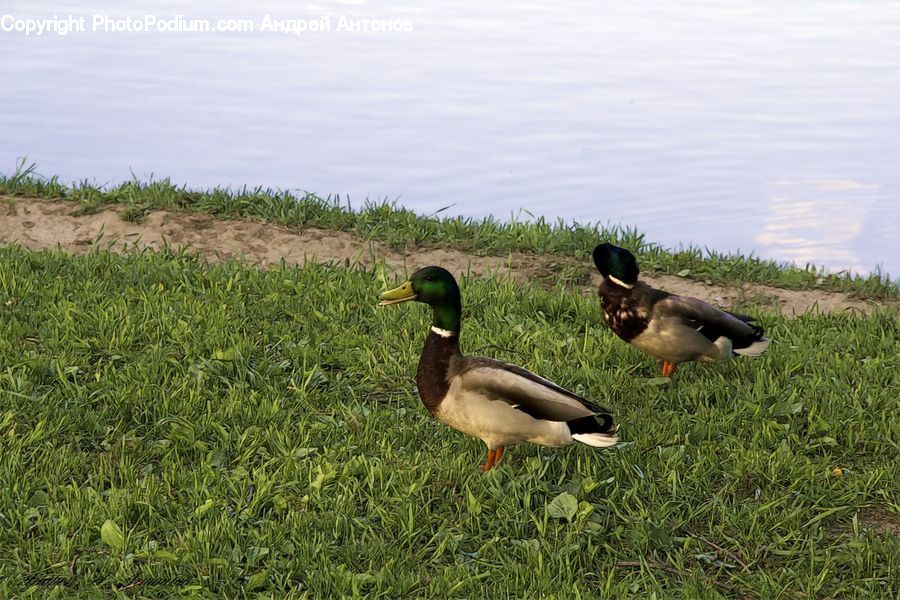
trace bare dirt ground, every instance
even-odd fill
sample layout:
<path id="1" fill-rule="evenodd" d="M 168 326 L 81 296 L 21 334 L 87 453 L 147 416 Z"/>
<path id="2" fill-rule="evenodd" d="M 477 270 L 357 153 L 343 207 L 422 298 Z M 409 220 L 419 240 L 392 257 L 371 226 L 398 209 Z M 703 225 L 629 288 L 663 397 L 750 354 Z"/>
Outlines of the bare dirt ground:
<path id="1" fill-rule="evenodd" d="M 68 203 L 0 196 L 0 243 L 17 243 L 34 250 L 61 248 L 76 253 L 86 252 L 96 245 L 119 251 L 134 248 L 186 247 L 212 261 L 235 258 L 264 266 L 277 264 L 282 260 L 289 264 L 302 264 L 308 260 L 371 267 L 383 260 L 389 269 L 401 274 L 431 264 L 438 264 L 455 273 L 507 276 L 521 282 L 537 280 L 552 283 L 552 275 L 566 259 L 555 256 L 539 256 L 517 253 L 502 257 L 474 255 L 451 249 L 422 248 L 405 255 L 375 242 L 365 240 L 345 232 L 286 226 L 256 221 L 219 219 L 205 214 L 152 211 L 139 223 L 123 220 L 123 207 L 111 206 L 93 214 L 77 215 L 77 206 Z M 794 290 L 751 284 L 728 288 L 673 276 L 641 275 L 648 284 L 682 295 L 689 295 L 725 308 L 744 302 L 752 302 L 764 309 L 777 310 L 786 315 L 798 315 L 811 311 L 830 312 L 850 309 L 869 312 L 880 305 L 871 302 L 850 298 L 845 294 L 816 290 Z M 591 293 L 599 283 L 599 276 L 594 272 L 583 293 Z M 569 264 L 576 264 L 574 257 Z"/>

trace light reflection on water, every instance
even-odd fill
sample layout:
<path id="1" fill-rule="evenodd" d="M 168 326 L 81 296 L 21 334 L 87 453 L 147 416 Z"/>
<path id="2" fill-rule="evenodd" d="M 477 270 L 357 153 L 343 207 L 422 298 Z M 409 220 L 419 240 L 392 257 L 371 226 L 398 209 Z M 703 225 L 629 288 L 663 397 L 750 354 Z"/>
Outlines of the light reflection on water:
<path id="1" fill-rule="evenodd" d="M 720 251 L 742 251 L 776 259 L 869 271 L 880 262 L 889 273 L 900 273 L 900 171 L 896 167 L 900 151 L 900 3 L 885 1 L 856 4 L 823 1 L 765 2 L 516 3 L 416 2 L 321 1 L 303 6 L 263 0 L 250 6 L 226 0 L 209 9 L 202 3 L 136 1 L 123 8 L 112 2 L 73 0 L 42 10 L 23 0 L 7 0 L 0 12 L 29 17 L 67 13 L 261 19 L 265 14 L 285 18 L 403 18 L 413 20 L 414 32 L 394 34 L 76 34 L 30 38 L 0 32 L 0 170 L 10 172 L 17 156 L 27 155 L 45 174 L 107 182 L 152 174 L 196 187 L 251 184 L 348 195 L 354 203 L 387 197 L 426 214 L 451 204 L 450 214 L 506 217 L 519 211 L 580 221 L 621 222 L 645 230 L 649 240 L 670 246 L 691 243 Z M 835 181 L 856 182 L 853 189 L 830 189 Z"/>
<path id="2" fill-rule="evenodd" d="M 820 180 L 816 181 L 778 181 L 769 202 L 769 208 L 762 231 L 757 237 L 758 243 L 784 259 L 800 265 L 824 263 L 843 266 L 856 272 L 864 272 L 869 269 L 854 247 L 854 240 L 864 233 L 864 226 L 878 200 L 878 187 L 848 180 Z"/>

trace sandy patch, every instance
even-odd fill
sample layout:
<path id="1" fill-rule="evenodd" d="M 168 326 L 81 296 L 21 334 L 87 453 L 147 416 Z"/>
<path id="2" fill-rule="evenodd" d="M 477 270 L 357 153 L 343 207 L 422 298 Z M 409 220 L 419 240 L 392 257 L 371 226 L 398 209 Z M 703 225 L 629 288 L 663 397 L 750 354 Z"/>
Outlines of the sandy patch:
<path id="1" fill-rule="evenodd" d="M 419 249 L 407 255 L 344 232 L 243 220 L 221 219 L 198 213 L 179 213 L 160 210 L 151 212 L 139 223 L 124 221 L 122 206 L 111 206 L 92 214 L 77 216 L 78 205 L 24 198 L 0 197 L 0 243 L 17 243 L 34 250 L 60 247 L 75 253 L 87 252 L 96 244 L 118 251 L 134 248 L 186 247 L 212 261 L 235 258 L 265 266 L 279 263 L 302 264 L 308 260 L 371 267 L 383 260 L 390 270 L 402 274 L 430 264 L 438 264 L 456 273 L 468 272 L 476 276 L 491 275 L 507 276 L 522 282 L 537 279 L 553 282 L 551 275 L 563 259 L 515 253 L 502 257 L 473 255 L 450 249 Z M 879 305 L 865 301 L 848 298 L 846 294 L 816 290 L 798 291 L 751 284 L 728 288 L 667 275 L 642 277 L 650 284 L 677 294 L 693 296 L 725 308 L 748 301 L 792 316 L 812 311 L 830 312 L 849 309 L 868 312 Z M 595 272 L 583 293 L 592 293 L 599 283 L 599 277 Z"/>
<path id="2" fill-rule="evenodd" d="M 900 516 L 890 513 L 885 507 L 875 505 L 864 509 L 859 512 L 859 520 L 866 526 L 895 536 L 900 538 Z"/>

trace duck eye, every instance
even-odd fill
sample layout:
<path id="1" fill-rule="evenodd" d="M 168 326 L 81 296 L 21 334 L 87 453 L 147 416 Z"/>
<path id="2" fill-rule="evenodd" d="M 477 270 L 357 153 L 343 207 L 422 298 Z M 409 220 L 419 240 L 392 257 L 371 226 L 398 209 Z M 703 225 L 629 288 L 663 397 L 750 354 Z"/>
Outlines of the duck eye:
<path id="1" fill-rule="evenodd" d="M 434 276 L 432 275 L 430 275 L 426 277 L 426 280 L 430 281 L 434 281 Z"/>

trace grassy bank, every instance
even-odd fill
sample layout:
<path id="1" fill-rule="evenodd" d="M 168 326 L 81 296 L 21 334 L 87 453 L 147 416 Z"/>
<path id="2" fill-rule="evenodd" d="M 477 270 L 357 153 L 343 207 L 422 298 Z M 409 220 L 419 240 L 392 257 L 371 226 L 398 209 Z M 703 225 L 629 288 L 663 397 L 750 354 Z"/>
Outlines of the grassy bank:
<path id="1" fill-rule="evenodd" d="M 126 218 L 140 220 L 149 210 L 160 209 L 203 212 L 223 217 L 262 219 L 283 224 L 316 227 L 352 232 L 364 238 L 378 241 L 397 249 L 424 247 L 452 247 L 479 254 L 502 255 L 511 252 L 554 254 L 576 259 L 583 276 L 593 271 L 589 253 L 600 240 L 611 241 L 634 250 L 646 272 L 675 274 L 722 284 L 752 282 L 794 289 L 819 289 L 848 292 L 856 296 L 893 301 L 900 296 L 900 290 L 896 282 L 886 280 L 876 273 L 871 275 L 827 274 L 813 266 L 802 269 L 750 256 L 709 253 L 695 247 L 673 252 L 648 242 L 641 233 L 632 228 L 610 225 L 551 222 L 542 218 L 526 221 L 499 221 L 493 218 L 478 220 L 460 217 L 435 217 L 423 216 L 390 203 L 367 203 L 355 211 L 337 199 L 323 198 L 310 194 L 297 196 L 289 192 L 258 189 L 196 191 L 174 185 L 167 180 L 148 182 L 133 181 L 102 188 L 86 182 L 70 185 L 35 175 L 33 167 L 22 166 L 16 174 L 0 177 L 0 194 L 79 202 L 86 213 L 110 204 L 126 205 Z"/>
<path id="2" fill-rule="evenodd" d="M 596 299 L 489 280 L 464 281 L 464 350 L 516 361 L 613 408 L 622 423 L 623 445 L 617 449 L 513 447 L 498 468 L 485 475 L 476 470 L 484 447 L 427 417 L 414 392 L 413 373 L 430 317 L 419 304 L 376 309 L 375 298 L 384 285 L 377 274 L 315 265 L 264 271 L 228 262 L 210 268 L 183 254 L 70 254 L 1 247 L 0 263 L 0 597 L 57 595 L 166 597 L 175 593 L 236 597 L 262 592 L 280 598 L 290 589 L 316 597 L 334 595 L 468 597 L 652 597 L 888 597 L 900 587 L 898 521 L 900 438 L 896 418 L 897 314 L 804 316 L 792 321 L 767 316 L 765 324 L 775 342 L 764 356 L 720 366 L 685 366 L 668 386 L 654 379 L 658 367 L 603 329 Z M 333 209 L 339 219 L 370 219 Z M 163 187 L 133 185 L 147 195 Z"/>

